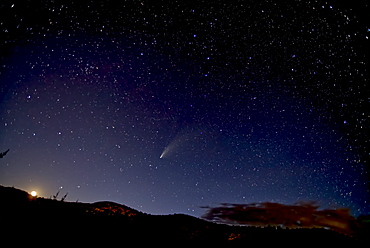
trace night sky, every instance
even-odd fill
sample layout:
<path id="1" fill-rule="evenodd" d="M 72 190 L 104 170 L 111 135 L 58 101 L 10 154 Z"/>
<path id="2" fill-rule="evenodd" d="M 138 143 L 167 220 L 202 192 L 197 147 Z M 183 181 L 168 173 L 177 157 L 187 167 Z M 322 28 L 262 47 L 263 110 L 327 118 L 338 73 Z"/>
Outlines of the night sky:
<path id="1" fill-rule="evenodd" d="M 224 203 L 244 203 L 271 202 L 291 204 L 301 201 L 315 201 L 323 207 L 349 207 L 354 215 L 369 214 L 369 87 L 369 56 L 364 52 L 369 48 L 370 25 L 368 18 L 369 8 L 365 1 L 340 6 L 337 1 L 261 0 L 237 1 L 148 1 L 54 1 L 8 1 L 1 3 L 0 22 L 1 41 L 0 108 L 0 152 L 10 150 L 0 161 L 0 184 L 38 192 L 38 196 L 49 197 L 60 191 L 61 197 L 68 192 L 67 201 L 92 202 L 106 200 L 120 203 L 147 213 L 159 214 L 182 213 L 199 216 L 205 212 L 199 207 Z"/>

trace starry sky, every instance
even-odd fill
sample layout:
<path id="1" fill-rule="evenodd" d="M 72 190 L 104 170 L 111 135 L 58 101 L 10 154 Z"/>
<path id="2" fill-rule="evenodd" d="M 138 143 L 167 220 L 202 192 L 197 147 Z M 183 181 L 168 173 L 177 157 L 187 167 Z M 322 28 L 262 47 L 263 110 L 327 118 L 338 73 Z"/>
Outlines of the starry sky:
<path id="1" fill-rule="evenodd" d="M 247 203 L 270 202 L 293 204 L 300 201 L 315 201 L 325 207 L 349 207 L 354 215 L 369 214 L 369 91 L 366 86 L 369 78 L 369 56 L 365 51 L 369 44 L 370 24 L 366 14 L 369 10 L 366 0 L 339 5 L 337 1 L 261 0 L 239 1 L 166 1 L 162 0 L 98 1 L 5 1 L 0 8 L 1 55 L 0 82 L 0 152 L 11 149 L 0 161 L 0 184 L 37 192 L 42 197 L 68 193 L 68 201 L 94 202 L 104 200 L 117 202 L 147 213 L 158 214 L 183 213 L 201 217 L 205 210 L 198 207 L 223 203 Z"/>

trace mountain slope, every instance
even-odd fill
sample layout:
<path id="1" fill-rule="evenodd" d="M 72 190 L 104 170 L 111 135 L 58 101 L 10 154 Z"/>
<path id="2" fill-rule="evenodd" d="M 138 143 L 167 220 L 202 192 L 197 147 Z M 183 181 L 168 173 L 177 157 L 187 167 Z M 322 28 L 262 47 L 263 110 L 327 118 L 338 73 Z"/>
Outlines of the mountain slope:
<path id="1" fill-rule="evenodd" d="M 273 227 L 264 228 L 232 226 L 221 224 L 217 224 L 183 214 L 167 215 L 161 216 L 146 214 L 123 205 L 111 202 L 79 203 L 65 202 L 49 199 L 33 197 L 26 192 L 13 188 L 0 186 L 0 219 L 4 237 L 15 243 L 27 243 L 31 241 L 73 243 L 83 245 L 92 245 L 96 246 L 97 242 L 104 242 L 104 244 L 121 244 L 125 246 L 126 242 L 163 244 L 190 243 L 213 245 L 230 244 L 247 244 L 251 242 L 258 242 L 258 244 L 271 244 L 293 242 L 317 244 L 323 241 L 338 244 L 358 242 L 358 238 L 351 238 L 332 231 L 321 229 L 298 229 L 292 230 Z"/>

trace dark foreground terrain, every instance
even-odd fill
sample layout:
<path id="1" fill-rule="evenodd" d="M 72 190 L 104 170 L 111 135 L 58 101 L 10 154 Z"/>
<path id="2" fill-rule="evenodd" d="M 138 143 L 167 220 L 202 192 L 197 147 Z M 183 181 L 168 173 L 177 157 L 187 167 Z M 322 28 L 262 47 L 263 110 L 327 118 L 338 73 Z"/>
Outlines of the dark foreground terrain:
<path id="1" fill-rule="evenodd" d="M 1 243 L 15 245 L 19 244 L 48 246 L 53 245 L 100 245 L 131 246 L 135 243 L 152 244 L 182 244 L 227 245 L 235 244 L 242 245 L 286 245 L 290 246 L 327 244 L 334 245 L 351 245 L 351 247 L 368 243 L 369 230 L 366 226 L 367 221 L 362 221 L 357 231 L 352 237 L 329 230 L 323 229 L 285 229 L 273 227 L 266 228 L 231 226 L 223 224 L 217 224 L 186 215 L 180 214 L 160 216 L 146 214 L 122 205 L 111 202 L 83 203 L 74 203 L 57 200 L 34 197 L 21 190 L 9 187 L 0 186 L 0 210 L 1 234 Z"/>

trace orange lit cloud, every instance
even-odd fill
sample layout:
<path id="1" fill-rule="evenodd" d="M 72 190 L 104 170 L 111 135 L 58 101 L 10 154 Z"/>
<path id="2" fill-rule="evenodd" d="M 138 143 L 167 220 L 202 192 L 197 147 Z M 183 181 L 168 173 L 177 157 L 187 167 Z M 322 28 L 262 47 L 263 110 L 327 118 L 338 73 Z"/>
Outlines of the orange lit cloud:
<path id="1" fill-rule="evenodd" d="M 312 203 L 305 203 L 293 205 L 287 205 L 276 203 L 264 202 L 266 203 L 240 204 L 230 204 L 224 203 L 217 207 L 205 207 L 209 208 L 202 218 L 213 221 L 230 224 L 235 224 L 255 226 L 279 226 L 291 228 L 326 228 L 347 234 L 351 234 L 356 224 L 355 218 L 351 216 L 348 208 L 332 209 L 318 210 L 319 206 L 315 205 Z"/>

